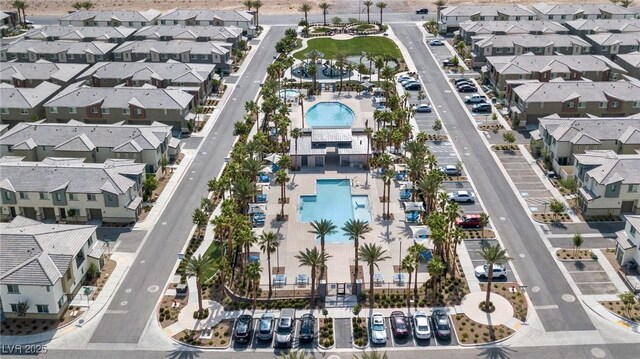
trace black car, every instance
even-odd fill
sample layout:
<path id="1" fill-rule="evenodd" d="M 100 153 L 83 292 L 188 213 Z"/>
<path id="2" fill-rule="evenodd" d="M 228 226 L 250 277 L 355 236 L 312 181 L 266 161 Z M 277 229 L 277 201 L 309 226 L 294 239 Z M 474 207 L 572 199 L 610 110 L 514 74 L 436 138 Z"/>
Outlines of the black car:
<path id="1" fill-rule="evenodd" d="M 424 9 L 420 9 L 416 11 L 416 14 L 428 14 L 429 12 L 430 11 L 426 8 L 422 8 Z"/>
<path id="2" fill-rule="evenodd" d="M 457 66 L 457 63 L 449 58 L 442 61 L 443 67 L 448 67 Z"/>
<path id="3" fill-rule="evenodd" d="M 472 106 L 472 112 L 476 113 L 480 113 L 482 112 L 487 113 L 492 112 L 492 109 L 490 104 L 486 103 L 480 103 Z"/>
<path id="4" fill-rule="evenodd" d="M 459 92 L 477 92 L 477 88 L 475 86 L 463 85 L 464 86 L 459 86 L 458 89 Z"/>
<path id="5" fill-rule="evenodd" d="M 470 79 L 464 78 L 454 79 L 453 81 L 456 86 L 460 85 L 462 83 L 471 83 Z"/>
<path id="6" fill-rule="evenodd" d="M 408 335 L 410 331 L 410 327 L 409 326 L 408 321 L 403 312 L 399 311 L 393 311 L 390 316 L 390 321 L 393 335 L 399 337 L 403 337 Z"/>
<path id="7" fill-rule="evenodd" d="M 432 316 L 431 316 L 433 327 L 435 334 L 438 339 L 449 339 L 451 336 L 451 327 L 448 315 L 443 309 L 437 309 L 432 312 Z"/>
<path id="8" fill-rule="evenodd" d="M 421 85 L 418 83 L 411 83 L 409 84 L 404 86 L 404 89 L 407 90 L 414 90 L 416 91 L 421 89 Z"/>
<path id="9" fill-rule="evenodd" d="M 250 340 L 253 329 L 253 319 L 251 315 L 243 314 L 238 317 L 235 324 L 234 333 L 234 338 L 236 342 L 246 342 Z"/>
<path id="10" fill-rule="evenodd" d="M 301 325 L 300 330 L 299 337 L 301 341 L 309 341 L 313 340 L 314 336 L 315 324 L 315 317 L 311 314 L 304 314 L 301 318 Z"/>

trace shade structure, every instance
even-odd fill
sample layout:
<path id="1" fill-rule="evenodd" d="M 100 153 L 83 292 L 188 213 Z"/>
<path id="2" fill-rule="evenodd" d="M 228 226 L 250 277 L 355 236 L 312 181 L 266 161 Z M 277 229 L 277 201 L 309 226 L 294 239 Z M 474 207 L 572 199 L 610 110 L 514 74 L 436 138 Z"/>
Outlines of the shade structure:
<path id="1" fill-rule="evenodd" d="M 260 171 L 260 173 L 268 174 L 272 174 L 273 172 L 273 170 L 271 166 L 267 166 L 263 167 Z"/>
<path id="2" fill-rule="evenodd" d="M 376 85 L 368 81 L 364 81 L 361 85 L 366 88 L 369 88 L 374 86 Z"/>
<path id="3" fill-rule="evenodd" d="M 407 202 L 403 205 L 405 205 L 405 212 L 412 212 L 417 211 L 419 212 L 424 210 L 422 203 L 418 202 Z"/>
<path id="4" fill-rule="evenodd" d="M 272 163 L 277 163 L 281 158 L 281 156 L 277 154 L 273 153 L 265 157 L 264 160 L 268 161 Z"/>
<path id="5" fill-rule="evenodd" d="M 405 181 L 401 181 L 403 182 L 400 182 L 400 190 L 409 190 L 413 189 L 413 185 L 412 182 Z"/>
<path id="6" fill-rule="evenodd" d="M 248 212 L 249 214 L 260 213 L 265 214 L 267 209 L 266 204 L 265 204 L 251 203 L 253 204 L 249 204 L 249 208 Z"/>

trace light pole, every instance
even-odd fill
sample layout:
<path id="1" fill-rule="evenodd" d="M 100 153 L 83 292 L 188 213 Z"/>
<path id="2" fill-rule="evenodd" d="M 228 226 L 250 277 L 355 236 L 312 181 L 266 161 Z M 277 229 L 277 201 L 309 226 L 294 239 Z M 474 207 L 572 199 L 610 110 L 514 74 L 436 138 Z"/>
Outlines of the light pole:
<path id="1" fill-rule="evenodd" d="M 399 242 L 400 246 L 399 253 L 399 263 L 398 265 L 400 270 L 402 267 L 402 237 L 399 237 Z"/>

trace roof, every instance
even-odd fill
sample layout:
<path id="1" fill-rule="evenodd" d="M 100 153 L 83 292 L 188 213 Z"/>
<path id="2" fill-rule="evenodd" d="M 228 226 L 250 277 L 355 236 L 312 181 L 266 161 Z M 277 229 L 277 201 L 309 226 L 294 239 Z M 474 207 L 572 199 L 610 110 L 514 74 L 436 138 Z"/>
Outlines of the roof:
<path id="1" fill-rule="evenodd" d="M 102 41 L 106 41 L 109 39 L 129 38 L 137 30 L 134 28 L 122 27 L 100 27 L 96 26 L 90 27 L 68 26 L 50 25 L 32 29 L 25 34 L 25 39 L 31 39 L 42 40 L 48 38 L 53 38 L 57 40 L 82 41 L 86 38 L 97 39 Z"/>
<path id="2" fill-rule="evenodd" d="M 200 9 L 175 9 L 167 12 L 161 16 L 160 16 L 158 20 L 167 20 L 171 21 L 175 20 L 180 21 L 190 20 L 203 21 L 211 21 L 215 19 L 222 21 L 240 21 L 238 22 L 252 21 L 254 15 L 246 11 L 226 10 Z"/>
<path id="3" fill-rule="evenodd" d="M 168 53 L 172 54 L 179 53 L 202 54 L 216 54 L 223 55 L 229 53 L 228 43 L 216 42 L 198 42 L 182 40 L 159 41 L 155 40 L 145 40 L 141 41 L 128 41 L 124 43 L 115 50 L 114 53 L 122 53 L 130 51 L 133 53 L 148 53 L 152 51 L 159 53 Z"/>
<path id="4" fill-rule="evenodd" d="M 311 136 L 307 135 L 305 136 L 303 135 L 297 139 L 290 138 L 290 155 L 326 155 L 327 152 L 325 144 L 314 144 L 312 141 Z"/>
<path id="5" fill-rule="evenodd" d="M 204 83 L 215 71 L 215 64 L 188 64 L 177 62 L 172 60 L 165 63 L 153 62 L 98 62 L 81 75 L 81 79 L 92 76 L 101 79 L 114 79 L 120 81 L 128 78 L 139 81 L 150 81 L 151 79 L 162 80 L 169 80 L 173 82 L 196 83 Z"/>
<path id="6" fill-rule="evenodd" d="M 612 4 L 605 3 L 595 4 L 587 4 L 583 3 L 573 4 L 555 4 L 537 3 L 530 6 L 535 10 L 537 10 L 541 13 L 547 15 L 572 15 L 576 14 L 593 15 L 598 15 L 604 12 L 611 14 L 621 14 L 635 16 L 634 12 L 628 9 Z"/>
<path id="7" fill-rule="evenodd" d="M 83 107 L 98 103 L 101 103 L 101 108 L 128 108 L 132 103 L 139 107 L 147 109 L 177 109 L 181 110 L 187 108 L 193 99 L 193 95 L 180 90 L 159 89 L 152 86 L 140 87 L 125 87 L 109 88 L 105 87 L 95 88 L 84 86 L 62 92 L 46 103 L 45 106 L 52 107 Z"/>
<path id="8" fill-rule="evenodd" d="M 312 130 L 311 137 L 314 143 L 318 142 L 323 143 L 352 142 L 352 133 L 350 128 L 317 128 Z"/>
<path id="9" fill-rule="evenodd" d="M 338 147 L 337 151 L 339 155 L 364 155 L 368 154 L 368 136 L 363 133 L 354 133 L 352 140 L 349 147 Z"/>
<path id="10" fill-rule="evenodd" d="M 599 184 L 606 185 L 619 182 L 627 184 L 636 184 L 640 183 L 640 154 L 622 155 L 609 150 L 599 150 L 597 151 L 587 151 L 583 154 L 575 154 L 576 164 L 587 165 L 590 169 L 586 173 L 587 176 L 593 178 Z"/>
<path id="11" fill-rule="evenodd" d="M 616 31 L 623 32 L 640 32 L 640 19 L 630 18 L 625 19 L 582 19 L 567 21 L 565 24 L 577 30 L 594 32 L 598 33 L 603 32 L 612 32 Z"/>
<path id="12" fill-rule="evenodd" d="M 4 83 L 0 83 L 0 105 L 4 108 L 34 108 L 54 95 L 61 87 L 61 86 L 44 81 L 34 88 L 16 88 L 12 85 Z"/>
<path id="13" fill-rule="evenodd" d="M 553 55 L 545 55 L 537 56 L 529 53 L 524 55 L 506 56 L 495 56 L 487 57 L 487 63 L 494 67 L 498 73 L 505 74 L 529 74 L 533 72 L 539 72 L 550 71 L 556 73 L 570 73 L 572 70 L 582 72 L 601 72 L 613 69 L 626 74 L 625 70 L 606 57 L 601 55 L 565 55 L 561 56 Z"/>
<path id="14" fill-rule="evenodd" d="M 523 34 L 515 34 L 511 35 L 501 35 L 479 36 L 473 39 L 477 41 L 473 45 L 482 48 L 487 46 L 500 47 L 514 47 L 516 44 L 524 47 L 545 47 L 551 45 L 554 47 L 573 47 L 575 44 L 583 47 L 591 47 L 591 44 L 577 36 L 564 34 L 547 34 L 543 35 Z"/>
<path id="15" fill-rule="evenodd" d="M 503 14 L 511 16 L 534 16 L 535 14 L 530 10 L 520 5 L 512 4 L 510 5 L 471 5 L 449 6 L 441 10 L 442 16 L 471 16 L 476 15 L 488 17 L 489 16 L 498 16 L 499 14 Z"/>
<path id="16" fill-rule="evenodd" d="M 469 20 L 464 22 L 460 23 L 460 28 L 467 32 L 481 34 L 479 33 L 487 34 L 500 32 L 509 34 L 514 33 L 526 34 L 524 33 L 559 33 L 568 32 L 569 30 L 557 22 L 553 21 L 471 21 Z"/>
<path id="17" fill-rule="evenodd" d="M 617 44 L 621 46 L 631 46 L 640 44 L 640 34 L 633 32 L 628 32 L 626 33 L 604 33 L 598 34 L 586 35 L 587 39 L 591 40 L 593 42 L 602 46 L 609 46 Z"/>
<path id="18" fill-rule="evenodd" d="M 87 225 L 45 224 L 18 216 L 10 225 L 4 227 L 0 235 L 0 244 L 3 249 L 0 253 L 0 284 L 37 285 L 46 286 L 55 284 L 65 273 L 72 260 L 94 234 L 97 226 Z"/>
<path id="19" fill-rule="evenodd" d="M 152 26 L 143 27 L 135 33 L 136 38 L 142 37 L 150 39 L 158 39 L 161 37 L 171 37 L 175 39 L 192 40 L 202 37 L 217 41 L 226 41 L 230 39 L 236 39 L 241 37 L 243 30 L 238 27 L 206 26 L 197 26 L 175 25 Z"/>
<path id="20" fill-rule="evenodd" d="M 109 43 L 97 41 L 90 42 L 72 41 L 50 41 L 28 40 L 20 40 L 2 47 L 2 50 L 5 50 L 10 53 L 23 53 L 34 52 L 40 54 L 56 54 L 63 53 L 83 55 L 87 52 L 89 52 L 95 55 L 103 55 L 109 53 L 119 45 L 115 43 Z"/>
<path id="21" fill-rule="evenodd" d="M 65 188 L 68 193 L 89 193 L 98 194 L 104 191 L 119 195 L 123 194 L 136 185 L 135 181 L 127 176 L 135 176 L 143 174 L 145 169 L 145 164 L 134 163 L 134 160 L 121 160 L 111 159 L 103 163 L 84 163 L 84 158 L 47 158 L 40 162 L 22 161 L 21 157 L 4 156 L 0 160 L 0 179 L 7 184 L 12 186 L 14 192 L 53 192 Z"/>
<path id="22" fill-rule="evenodd" d="M 627 117 L 613 118 L 561 118 L 554 116 L 548 116 L 539 120 L 539 127 L 543 129 L 559 142 L 569 142 L 576 145 L 589 144 L 600 144 L 601 141 L 610 140 L 617 140 L 623 143 L 630 144 L 640 144 L 640 118 Z"/>
<path id="23" fill-rule="evenodd" d="M 632 242 L 624 229 L 616 232 L 616 236 L 615 240 L 617 244 L 620 248 L 624 250 L 628 250 L 634 248 L 635 248 L 636 244 Z"/>
<path id="24" fill-rule="evenodd" d="M 60 21 L 81 21 L 92 20 L 96 22 L 101 22 L 114 20 L 118 20 L 122 22 L 147 22 L 156 19 L 162 12 L 152 9 L 144 11 L 128 10 L 83 10 L 75 11 L 61 18 Z"/>
<path id="25" fill-rule="evenodd" d="M 86 64 L 64 63 L 54 63 L 41 59 L 33 63 L 23 62 L 6 62 L 0 63 L 0 81 L 6 81 L 10 82 L 15 78 L 23 80 L 33 80 L 46 81 L 55 80 L 63 82 L 68 82 L 76 77 L 80 73 L 90 66 Z"/>
<path id="26" fill-rule="evenodd" d="M 616 59 L 620 59 L 622 61 L 627 63 L 636 68 L 640 68 L 640 52 L 635 52 L 624 54 L 620 54 L 616 55 Z"/>
<path id="27" fill-rule="evenodd" d="M 563 99 L 567 98 L 567 94 L 572 94 L 572 98 L 579 97 L 580 102 L 600 102 L 609 101 L 609 98 L 614 98 L 626 101 L 640 101 L 640 84 L 625 81 L 609 82 L 602 82 L 567 81 L 563 82 L 527 83 L 514 88 L 514 92 L 521 100 L 529 102 L 559 102 Z"/>
<path id="28" fill-rule="evenodd" d="M 625 220 L 629 223 L 634 227 L 640 230 L 640 215 L 625 215 Z"/>

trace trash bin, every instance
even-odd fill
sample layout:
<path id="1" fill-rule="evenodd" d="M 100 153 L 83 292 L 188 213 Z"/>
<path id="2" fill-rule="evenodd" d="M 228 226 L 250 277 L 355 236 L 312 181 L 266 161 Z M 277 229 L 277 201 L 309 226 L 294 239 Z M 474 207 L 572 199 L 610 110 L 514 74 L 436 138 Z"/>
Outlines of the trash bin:
<path id="1" fill-rule="evenodd" d="M 494 106 L 497 102 L 497 99 L 498 98 L 494 97 L 492 99 L 491 97 L 491 102 Z"/>

